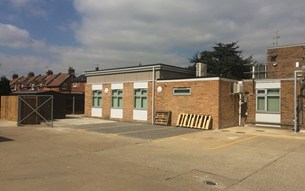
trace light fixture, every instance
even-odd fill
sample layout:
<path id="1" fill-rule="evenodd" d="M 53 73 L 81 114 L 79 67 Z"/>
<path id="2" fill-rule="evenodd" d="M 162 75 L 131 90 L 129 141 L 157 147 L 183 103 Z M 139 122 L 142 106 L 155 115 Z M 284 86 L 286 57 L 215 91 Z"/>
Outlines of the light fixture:
<path id="1" fill-rule="evenodd" d="M 107 89 L 109 88 L 105 88 L 104 91 L 106 94 L 107 94 L 109 90 Z"/>
<path id="2" fill-rule="evenodd" d="M 160 93 L 162 92 L 162 87 L 160 86 L 157 87 L 157 92 Z"/>

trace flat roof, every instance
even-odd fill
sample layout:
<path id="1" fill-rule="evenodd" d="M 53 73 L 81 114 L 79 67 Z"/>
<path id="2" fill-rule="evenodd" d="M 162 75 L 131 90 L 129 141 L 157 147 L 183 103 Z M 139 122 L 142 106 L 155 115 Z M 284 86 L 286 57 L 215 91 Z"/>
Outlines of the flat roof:
<path id="1" fill-rule="evenodd" d="M 124 67 L 114 68 L 99 70 L 85 71 L 85 76 L 93 76 L 102 75 L 117 74 L 121 73 L 140 72 L 156 70 L 163 70 L 179 72 L 181 73 L 194 74 L 194 71 L 193 71 L 189 69 L 170 65 L 159 63 L 156 64 L 143 65 Z"/>

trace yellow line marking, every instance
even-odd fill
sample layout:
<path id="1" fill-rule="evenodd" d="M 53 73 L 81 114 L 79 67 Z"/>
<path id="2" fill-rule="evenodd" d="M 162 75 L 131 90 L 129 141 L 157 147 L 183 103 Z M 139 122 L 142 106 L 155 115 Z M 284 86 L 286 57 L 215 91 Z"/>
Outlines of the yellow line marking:
<path id="1" fill-rule="evenodd" d="M 214 150 L 225 147 L 239 143 L 247 141 L 253 139 L 257 137 L 259 137 L 259 135 L 255 135 L 250 137 L 249 137 L 241 140 L 225 144 L 211 148 L 208 148 L 208 150 Z"/>
<path id="2" fill-rule="evenodd" d="M 132 134 L 133 133 L 142 132 L 151 131 L 160 130 L 164 130 L 173 128 L 174 127 L 167 128 L 169 127 L 165 128 L 161 128 L 147 129 L 143 130 L 131 131 L 121 133 L 117 133 L 117 135 Z"/>

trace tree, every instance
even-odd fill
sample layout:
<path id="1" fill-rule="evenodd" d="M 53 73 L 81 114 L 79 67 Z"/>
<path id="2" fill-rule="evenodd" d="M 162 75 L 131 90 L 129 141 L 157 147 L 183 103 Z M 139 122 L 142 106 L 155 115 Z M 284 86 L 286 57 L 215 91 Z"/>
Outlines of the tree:
<path id="1" fill-rule="evenodd" d="M 10 85 L 10 81 L 4 76 L 2 76 L 0 82 L 0 95 L 7 95 L 11 93 Z"/>
<path id="2" fill-rule="evenodd" d="M 204 51 L 196 53 L 193 58 L 189 59 L 190 63 L 195 63 L 190 67 L 195 70 L 195 64 L 199 62 L 207 64 L 207 72 L 221 77 L 231 78 L 240 80 L 243 79 L 248 79 L 250 76 L 250 66 L 256 62 L 252 58 L 252 56 L 245 58 L 242 56 L 242 52 L 236 42 L 233 42 L 228 44 L 218 43 L 213 47 L 213 51 Z"/>

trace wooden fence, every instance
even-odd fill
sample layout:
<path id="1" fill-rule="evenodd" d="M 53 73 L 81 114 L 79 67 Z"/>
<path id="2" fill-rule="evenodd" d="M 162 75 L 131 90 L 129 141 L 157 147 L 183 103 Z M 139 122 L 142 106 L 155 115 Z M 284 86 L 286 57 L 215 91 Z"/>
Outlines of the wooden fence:
<path id="1" fill-rule="evenodd" d="M 18 117 L 18 96 L 1 96 L 0 107 L 0 118 L 3 119 L 12 121 L 16 121 L 17 123 Z"/>

